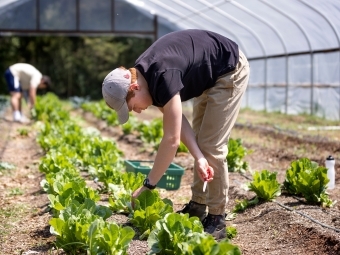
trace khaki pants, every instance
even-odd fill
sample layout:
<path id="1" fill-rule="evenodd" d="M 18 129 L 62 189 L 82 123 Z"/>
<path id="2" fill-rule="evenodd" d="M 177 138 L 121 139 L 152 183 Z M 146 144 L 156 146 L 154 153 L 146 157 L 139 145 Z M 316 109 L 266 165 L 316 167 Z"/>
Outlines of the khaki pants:
<path id="1" fill-rule="evenodd" d="M 224 75 L 218 78 L 214 87 L 207 90 L 200 96 L 194 99 L 193 104 L 193 120 L 192 124 L 196 137 L 198 145 L 206 158 L 209 164 L 214 170 L 214 178 L 212 182 L 208 183 L 205 194 L 203 191 L 203 183 L 198 176 L 194 169 L 194 181 L 192 187 L 192 200 L 198 203 L 207 205 L 210 214 L 221 215 L 225 213 L 226 207 L 228 200 L 228 190 L 229 186 L 228 169 L 226 158 L 228 151 L 227 145 L 231 131 L 234 125 L 239 112 L 242 97 L 245 92 L 249 78 L 249 63 L 244 55 L 240 50 L 239 57 L 239 62 L 235 70 Z"/>

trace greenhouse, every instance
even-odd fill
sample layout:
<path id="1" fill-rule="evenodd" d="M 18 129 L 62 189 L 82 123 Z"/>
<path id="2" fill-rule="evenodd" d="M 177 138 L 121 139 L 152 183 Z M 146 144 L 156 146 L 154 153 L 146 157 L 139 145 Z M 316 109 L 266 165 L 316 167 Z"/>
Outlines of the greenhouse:
<path id="1" fill-rule="evenodd" d="M 340 0 L 0 0 L 0 255 L 35 254 L 64 255 L 73 254 L 104 255 L 200 255 L 243 255 L 340 254 L 340 183 Z"/>
<path id="2" fill-rule="evenodd" d="M 172 31 L 195 28 L 210 30 L 221 34 L 235 41 L 250 61 L 251 73 L 249 85 L 243 101 L 243 107 L 271 112 L 280 112 L 290 114 L 305 113 L 333 120 L 340 120 L 340 18 L 340 1 L 334 0 L 207 0 L 102 0 L 98 1 L 88 0 L 0 0 L 0 36 L 53 34 L 64 35 L 84 35 L 99 36 L 104 34 L 149 37 L 155 40 L 163 35 Z"/>

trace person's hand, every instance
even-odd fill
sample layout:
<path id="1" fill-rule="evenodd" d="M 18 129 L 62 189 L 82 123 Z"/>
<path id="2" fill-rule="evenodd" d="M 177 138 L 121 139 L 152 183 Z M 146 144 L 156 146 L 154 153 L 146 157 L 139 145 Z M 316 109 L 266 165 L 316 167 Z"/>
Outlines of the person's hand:
<path id="1" fill-rule="evenodd" d="M 213 168 L 210 166 L 208 166 L 207 173 L 208 174 L 207 181 L 209 182 L 213 180 L 214 172 Z"/>
<path id="2" fill-rule="evenodd" d="M 210 166 L 205 158 L 201 158 L 197 160 L 196 167 L 195 171 L 196 170 L 200 178 L 203 182 L 205 181 L 209 182 L 213 180 L 214 172 L 212 167 Z"/>
<path id="3" fill-rule="evenodd" d="M 134 209 L 134 204 L 135 206 L 134 202 L 143 191 L 148 189 L 147 187 L 143 186 L 139 188 L 132 193 L 131 202 L 132 209 Z"/>

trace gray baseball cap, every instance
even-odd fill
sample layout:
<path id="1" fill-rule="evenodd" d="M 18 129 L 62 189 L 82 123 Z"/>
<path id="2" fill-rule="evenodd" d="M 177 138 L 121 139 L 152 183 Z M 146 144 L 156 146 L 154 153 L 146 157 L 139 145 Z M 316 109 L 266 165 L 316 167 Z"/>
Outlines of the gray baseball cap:
<path id="1" fill-rule="evenodd" d="M 102 86 L 102 91 L 103 97 L 109 107 L 110 107 L 117 112 L 120 124 L 123 124 L 127 122 L 129 118 L 129 111 L 126 100 L 127 95 L 129 87 L 131 83 L 131 74 L 129 70 L 124 69 L 120 68 L 116 68 L 107 75 L 104 80 Z"/>

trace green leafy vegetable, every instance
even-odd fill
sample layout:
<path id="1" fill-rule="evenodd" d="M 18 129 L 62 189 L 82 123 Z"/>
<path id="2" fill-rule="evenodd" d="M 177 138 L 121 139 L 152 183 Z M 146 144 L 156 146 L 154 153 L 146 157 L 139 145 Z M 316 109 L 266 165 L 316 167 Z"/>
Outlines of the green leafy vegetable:
<path id="1" fill-rule="evenodd" d="M 193 237 L 194 233 L 202 233 L 204 232 L 202 224 L 197 217 L 191 217 L 187 214 L 169 213 L 162 219 L 156 222 L 155 229 L 151 233 L 148 239 L 148 245 L 151 251 L 150 250 L 149 254 L 185 254 L 188 249 L 188 245 L 187 242 Z"/>
<path id="2" fill-rule="evenodd" d="M 236 246 L 231 244 L 228 239 L 221 240 L 220 242 L 217 242 L 212 235 L 204 233 L 204 231 L 201 221 L 196 217 L 191 217 L 187 214 L 168 213 L 163 219 L 156 222 L 156 226 L 148 238 L 148 245 L 150 249 L 149 254 L 162 254 L 185 255 L 197 255 L 201 254 L 218 255 L 223 255 L 228 254 L 233 255 L 237 255 L 241 254 L 240 249 Z M 232 230 L 233 234 L 235 234 L 235 230 Z"/>
<path id="3" fill-rule="evenodd" d="M 278 196 L 281 194 L 281 190 L 280 185 L 276 179 L 277 173 L 278 172 L 270 172 L 267 170 L 263 170 L 260 172 L 254 172 L 253 177 L 253 181 L 249 183 L 249 188 L 250 190 L 255 192 L 258 197 L 263 199 L 266 201 L 270 201 L 276 199 L 274 198 Z"/>
<path id="4" fill-rule="evenodd" d="M 302 158 L 292 162 L 290 168 L 286 172 L 286 177 L 284 183 L 284 188 L 291 194 L 298 195 L 302 195 L 308 202 L 315 203 L 319 203 L 323 206 L 330 207 L 334 205 L 333 201 L 331 200 L 326 192 L 327 185 L 329 181 L 327 174 L 327 168 L 320 166 L 316 163 L 306 158 Z"/>
<path id="5" fill-rule="evenodd" d="M 242 142 L 241 139 L 234 139 L 230 138 L 228 142 L 228 152 L 227 156 L 228 170 L 230 172 L 244 172 L 248 170 L 248 163 L 244 161 L 243 160 L 244 157 L 252 152 L 251 150 L 247 150 L 242 146 Z"/>
<path id="6" fill-rule="evenodd" d="M 66 251 L 69 251 L 74 253 L 79 250 L 85 250 L 87 246 L 88 232 L 90 226 L 96 219 L 101 218 L 106 219 L 113 214 L 107 207 L 101 206 L 96 205 L 94 201 L 86 199 L 84 203 L 82 204 L 74 200 L 70 204 L 70 205 L 63 210 L 61 210 L 58 218 L 53 218 L 50 220 L 51 230 L 50 228 L 51 233 L 57 236 L 56 241 L 57 247 L 62 248 Z"/>
<path id="7" fill-rule="evenodd" d="M 234 213 L 241 212 L 248 208 L 249 206 L 258 204 L 259 200 L 258 197 L 256 197 L 252 200 L 248 200 L 246 199 L 239 201 L 241 200 L 236 200 L 236 204 L 232 211 Z"/>
<path id="8" fill-rule="evenodd" d="M 141 239 L 147 238 L 154 227 L 156 222 L 164 217 L 168 213 L 173 212 L 172 202 L 167 199 L 161 199 L 159 195 L 157 190 L 144 190 L 135 201 L 135 208 L 136 208 L 130 221 L 135 226 L 140 230 L 142 234 L 140 238 Z"/>
<path id="9" fill-rule="evenodd" d="M 236 228 L 232 226 L 228 226 L 227 229 L 227 238 L 230 239 L 235 238 L 237 234 L 237 230 Z"/>
<path id="10" fill-rule="evenodd" d="M 134 230 L 130 227 L 121 227 L 113 222 L 109 223 L 100 218 L 98 218 L 90 225 L 88 233 L 88 239 L 86 243 L 88 244 L 88 254 L 93 255 L 101 254 L 114 255 L 120 254 L 122 255 L 126 254 L 130 243 L 135 234 Z"/>

